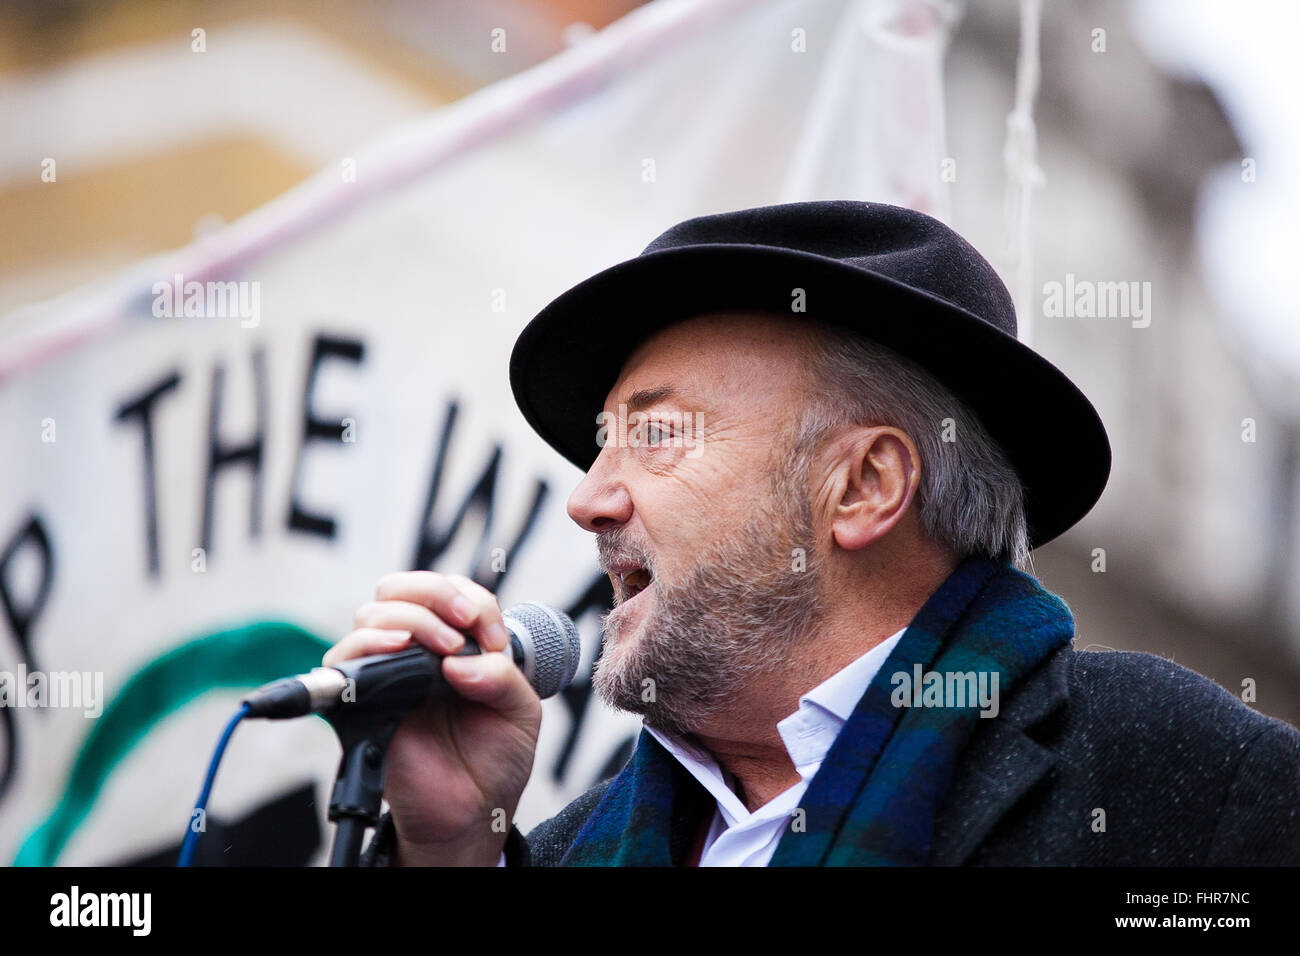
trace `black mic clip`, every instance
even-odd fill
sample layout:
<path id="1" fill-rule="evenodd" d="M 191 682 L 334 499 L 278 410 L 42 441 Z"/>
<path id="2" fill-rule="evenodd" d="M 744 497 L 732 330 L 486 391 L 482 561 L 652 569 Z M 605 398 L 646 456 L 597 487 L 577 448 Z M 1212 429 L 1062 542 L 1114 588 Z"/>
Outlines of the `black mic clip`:
<path id="1" fill-rule="evenodd" d="M 329 807 L 328 820 L 337 824 L 330 867 L 358 866 L 365 830 L 378 824 L 382 807 L 387 749 L 402 719 L 410 709 L 430 699 L 431 685 L 442 682 L 441 658 L 419 647 L 405 652 L 346 661 L 336 669 L 346 678 L 336 703 L 321 714 L 333 727 L 343 749 Z M 353 674 L 365 667 L 368 692 L 359 696 L 349 692 L 356 689 Z M 474 641 L 468 641 L 456 656 L 481 653 Z M 412 668 L 411 664 L 428 665 Z"/>

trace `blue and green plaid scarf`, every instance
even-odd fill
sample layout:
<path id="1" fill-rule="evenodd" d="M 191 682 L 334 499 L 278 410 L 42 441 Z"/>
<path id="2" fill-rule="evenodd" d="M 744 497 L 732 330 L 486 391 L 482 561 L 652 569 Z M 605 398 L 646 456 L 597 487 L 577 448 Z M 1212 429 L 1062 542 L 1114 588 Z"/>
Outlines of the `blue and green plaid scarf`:
<path id="1" fill-rule="evenodd" d="M 957 757 L 982 718 L 978 699 L 961 706 L 929 697 L 903 697 L 908 685 L 894 675 L 984 673 L 989 687 L 996 673 L 999 699 L 1052 653 L 1072 641 L 1075 623 L 1066 605 L 1027 574 L 982 558 L 967 558 L 922 607 L 858 703 L 805 792 L 797 825 L 787 827 L 769 866 L 850 865 L 923 865 L 928 862 L 935 819 L 946 794 Z M 562 860 L 562 865 L 673 865 L 673 828 L 699 826 L 702 802 L 684 792 L 695 783 L 677 760 L 644 731 L 632 759 L 611 784 Z"/>

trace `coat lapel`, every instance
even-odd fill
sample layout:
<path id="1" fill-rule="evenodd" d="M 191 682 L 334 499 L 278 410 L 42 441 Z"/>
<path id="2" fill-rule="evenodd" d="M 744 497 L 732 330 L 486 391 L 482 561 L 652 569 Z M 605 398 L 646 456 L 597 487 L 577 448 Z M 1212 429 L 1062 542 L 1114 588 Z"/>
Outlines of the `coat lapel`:
<path id="1" fill-rule="evenodd" d="M 1056 754 L 1034 740 L 1028 732 L 1067 702 L 1069 661 L 1074 650 L 1067 646 L 1057 652 L 1025 682 L 998 716 L 973 737 L 957 765 L 944 808 L 936 820 L 931 859 L 932 866 L 962 866 L 1000 820 L 1056 763 Z"/>
<path id="2" fill-rule="evenodd" d="M 1064 681 L 1051 679 L 1047 663 L 1069 646 L 1075 628 L 1067 606 L 1028 575 L 973 557 L 958 568 L 920 610 L 844 726 L 805 795 L 806 832 L 792 827 L 784 834 L 770 865 L 923 865 L 935 861 L 935 832 L 946 805 L 952 805 L 952 785 L 960 769 L 981 766 L 978 751 L 974 760 L 966 759 L 973 740 L 993 736 L 981 742 L 995 758 L 988 764 L 1002 779 L 966 779 L 963 797 L 975 800 L 943 849 L 948 856 L 968 854 L 1012 803 L 1050 767 L 1053 756 L 1024 733 L 1063 690 Z M 898 706 L 890 690 L 898 675 L 933 668 L 936 674 L 997 674 L 1006 696 L 997 716 L 984 720 L 971 705 Z M 1046 684 L 1032 680 L 1048 671 Z"/>

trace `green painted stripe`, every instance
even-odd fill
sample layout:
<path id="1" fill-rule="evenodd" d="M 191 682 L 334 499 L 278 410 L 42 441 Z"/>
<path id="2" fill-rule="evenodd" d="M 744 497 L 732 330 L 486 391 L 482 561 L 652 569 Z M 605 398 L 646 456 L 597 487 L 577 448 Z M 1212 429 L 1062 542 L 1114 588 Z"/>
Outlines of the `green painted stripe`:
<path id="1" fill-rule="evenodd" d="M 256 622 L 193 639 L 155 659 L 136 672 L 92 726 L 77 757 L 60 800 L 51 813 L 27 836 L 14 860 L 14 866 L 54 866 L 67 843 L 91 811 L 104 784 L 119 763 L 161 721 L 209 690 L 254 687 L 288 674 L 303 672 L 317 665 L 330 643 L 295 625 L 276 621 Z M 189 819 L 178 821 L 178 835 L 182 833 Z M 220 728 L 214 728 L 212 742 L 214 746 Z M 196 796 L 202 780 L 195 780 Z"/>

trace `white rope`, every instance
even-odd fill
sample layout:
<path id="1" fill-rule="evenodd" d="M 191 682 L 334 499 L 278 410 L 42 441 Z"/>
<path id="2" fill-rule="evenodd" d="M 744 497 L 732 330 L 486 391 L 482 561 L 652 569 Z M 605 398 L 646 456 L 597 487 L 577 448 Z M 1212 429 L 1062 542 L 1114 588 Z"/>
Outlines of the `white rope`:
<path id="1" fill-rule="evenodd" d="M 1033 286 L 1033 262 L 1031 242 L 1031 202 L 1033 190 L 1044 182 L 1044 175 L 1037 163 L 1037 142 L 1033 108 L 1040 81 L 1040 44 L 1041 0 L 1020 0 L 1020 30 L 1014 106 L 1007 117 L 1007 134 L 1004 146 L 1004 161 L 1007 180 L 1005 194 L 1006 255 L 1012 279 L 1012 291 L 1018 318 L 1019 339 L 1030 346 L 1033 338 L 1033 320 L 1036 308 Z"/>

